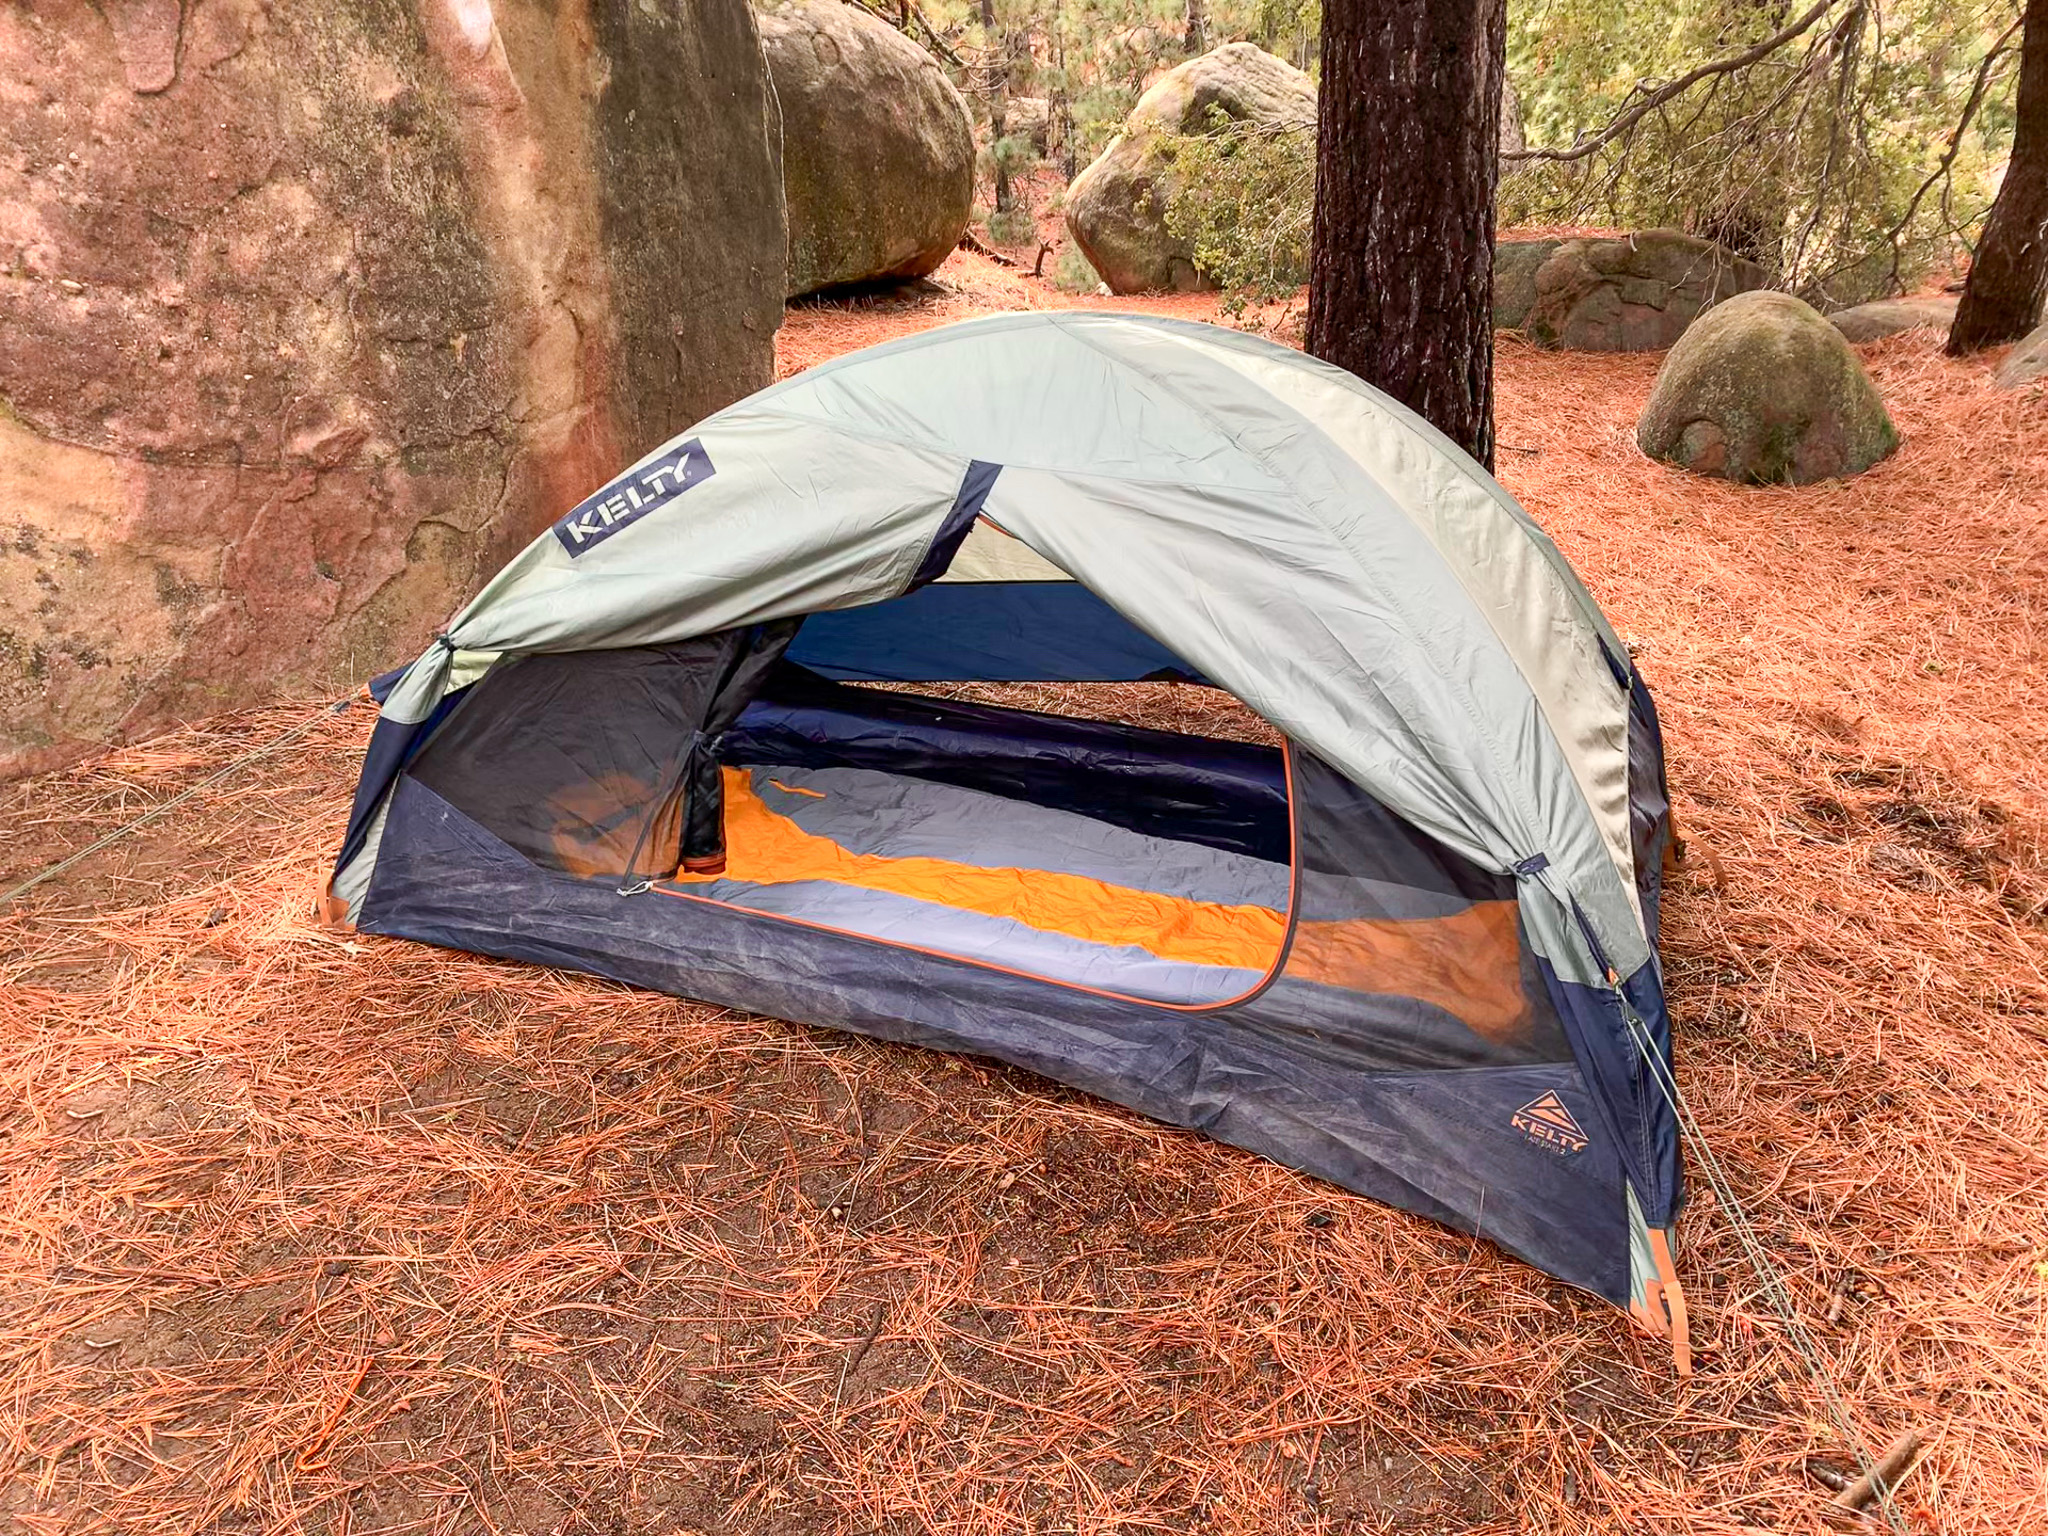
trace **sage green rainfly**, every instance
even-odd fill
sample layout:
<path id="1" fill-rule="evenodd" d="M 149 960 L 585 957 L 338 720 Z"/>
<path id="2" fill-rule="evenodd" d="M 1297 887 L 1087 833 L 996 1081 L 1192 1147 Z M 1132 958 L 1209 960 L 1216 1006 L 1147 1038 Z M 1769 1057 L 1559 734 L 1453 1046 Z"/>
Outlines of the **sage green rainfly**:
<path id="1" fill-rule="evenodd" d="M 1859 473 L 1891 454 L 1900 440 L 1869 377 L 1840 332 L 1810 306 L 1784 293 L 1757 291 L 1731 297 L 1697 319 L 1672 348 L 1638 424 L 1637 441 L 1646 455 L 1694 472 L 1740 482 L 1802 484 Z"/>

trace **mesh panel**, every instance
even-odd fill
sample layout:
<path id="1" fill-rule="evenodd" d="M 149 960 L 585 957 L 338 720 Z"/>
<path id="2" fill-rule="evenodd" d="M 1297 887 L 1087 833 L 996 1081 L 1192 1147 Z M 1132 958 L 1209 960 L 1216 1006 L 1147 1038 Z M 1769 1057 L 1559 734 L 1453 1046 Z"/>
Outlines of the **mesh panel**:
<path id="1" fill-rule="evenodd" d="M 722 850 L 716 762 L 699 744 L 728 727 L 788 642 L 794 623 L 729 631 L 669 645 L 522 657 L 492 670 L 437 733 L 407 773 L 535 863 L 581 877 L 654 878 L 673 874 L 684 854 L 714 859 Z M 693 761 L 709 768 L 707 775 L 688 773 Z"/>

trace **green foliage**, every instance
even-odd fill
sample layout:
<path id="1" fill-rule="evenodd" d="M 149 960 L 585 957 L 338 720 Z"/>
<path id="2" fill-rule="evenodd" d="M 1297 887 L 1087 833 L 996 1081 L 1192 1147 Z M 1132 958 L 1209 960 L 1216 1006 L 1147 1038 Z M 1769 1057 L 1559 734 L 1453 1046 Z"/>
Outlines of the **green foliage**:
<path id="1" fill-rule="evenodd" d="M 1115 135 L 1151 78 L 1185 59 L 1183 46 L 1187 0 L 993 0 L 994 36 L 984 36 L 979 0 L 929 0 L 920 10 L 966 64 L 951 73 L 982 119 L 991 89 L 998 77 L 1011 93 L 1046 96 L 1072 114 L 1072 151 L 1077 169 L 1097 156 Z M 1320 23 L 1320 0 L 1209 0 L 1208 29 L 1211 45 L 1246 38 L 1306 69 L 1313 64 Z M 915 24 L 910 35 L 925 40 Z"/>
<path id="2" fill-rule="evenodd" d="M 1013 247 L 1035 242 L 1037 234 L 1036 223 L 1029 208 L 1019 201 L 1009 208 L 992 213 L 986 223 L 990 241 L 997 246 Z"/>
<path id="3" fill-rule="evenodd" d="M 1218 31 L 1217 37 L 1241 35 L 1306 72 L 1313 72 L 1318 61 L 1321 19 L 1321 0 L 1252 0 L 1251 4 L 1217 7 L 1214 15 L 1241 17 L 1240 30 L 1229 33 Z"/>
<path id="4" fill-rule="evenodd" d="M 1970 241 L 1987 210 L 1999 158 L 2011 132 L 2014 52 L 1996 61 L 1974 120 L 1951 144 L 1985 55 L 2017 13 L 2013 0 L 1840 0 L 1810 32 L 1747 67 L 1700 80 L 1583 161 L 1504 167 L 1499 215 L 1502 225 L 1674 226 L 1728 242 L 1762 263 L 1779 283 L 1828 304 L 1888 291 Z M 1509 9 L 1509 63 L 1531 145 L 1564 148 L 1600 132 L 1648 90 L 1768 37 L 1805 12 L 1812 0 L 1514 0 Z M 1052 100 L 1055 162 L 1077 170 L 1105 149 L 1150 80 L 1181 60 L 1186 0 L 991 0 L 994 27 L 983 27 L 980 0 L 920 0 L 921 11 L 962 61 L 954 76 L 981 113 L 994 85 Z M 1194 243 L 1201 262 L 1232 294 L 1269 294 L 1302 271 L 1312 185 L 1305 142 L 1253 142 L 1243 132 L 1183 140 L 1174 151 L 1187 174 L 1168 221 Z M 1245 38 L 1314 72 L 1322 0 L 1209 0 L 1211 44 Z"/>
<path id="5" fill-rule="evenodd" d="M 1014 177 L 1028 173 L 1039 162 L 1036 147 L 1030 139 L 1021 135 L 1010 134 L 997 141 L 989 150 L 992 161 L 1004 174 Z"/>
<path id="6" fill-rule="evenodd" d="M 1778 283 L 1824 303 L 1858 302 L 1909 281 L 1978 223 L 1989 203 L 1993 153 L 2010 94 L 2010 56 L 1995 66 L 1981 115 L 1959 138 L 1946 171 L 1940 166 L 1972 93 L 1979 65 L 2012 14 L 2004 0 L 1842 0 L 1806 34 L 1744 68 L 1698 81 L 1582 162 L 1533 161 L 1503 178 L 1499 209 L 1502 224 L 1599 224 L 1635 228 L 1669 225 L 1723 241 L 1762 263 Z M 1565 148 L 1600 131 L 1658 84 L 1767 40 L 1806 12 L 1807 4 L 1759 4 L 1754 0 L 1670 0 L 1653 8 L 1620 0 L 1529 0 L 1510 9 L 1509 73 L 1519 84 L 1530 145 Z"/>
<path id="7" fill-rule="evenodd" d="M 1315 165 L 1314 132 L 1238 121 L 1213 106 L 1203 133 L 1159 136 L 1153 148 L 1172 188 L 1164 213 L 1168 231 L 1191 247 L 1197 268 L 1224 292 L 1226 310 L 1240 314 L 1249 303 L 1270 301 L 1295 290 L 1307 277 Z"/>
<path id="8" fill-rule="evenodd" d="M 1053 281 L 1060 289 L 1071 292 L 1094 292 L 1101 283 L 1100 277 L 1075 242 L 1069 241 L 1062 246 L 1054 264 Z"/>

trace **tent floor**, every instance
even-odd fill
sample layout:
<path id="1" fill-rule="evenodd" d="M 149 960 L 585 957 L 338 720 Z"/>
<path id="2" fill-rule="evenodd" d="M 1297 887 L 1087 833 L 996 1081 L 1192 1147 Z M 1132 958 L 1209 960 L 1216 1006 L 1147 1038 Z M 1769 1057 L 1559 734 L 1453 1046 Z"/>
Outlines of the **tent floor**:
<path id="1" fill-rule="evenodd" d="M 1291 870 L 1283 864 L 1134 831 L 1083 815 L 964 787 L 863 768 L 755 766 L 725 768 L 727 865 L 722 874 L 664 881 L 657 889 L 1095 990 L 1188 1007 L 1223 1003 L 1255 990 L 1278 961 L 1286 938 Z"/>

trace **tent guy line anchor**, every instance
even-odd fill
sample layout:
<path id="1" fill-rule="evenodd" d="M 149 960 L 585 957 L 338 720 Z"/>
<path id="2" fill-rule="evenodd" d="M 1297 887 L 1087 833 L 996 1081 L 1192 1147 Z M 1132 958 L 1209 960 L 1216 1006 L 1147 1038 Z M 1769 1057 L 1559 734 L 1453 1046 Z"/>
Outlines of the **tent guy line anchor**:
<path id="1" fill-rule="evenodd" d="M 1670 1072 L 1656 1051 L 1642 1020 L 1623 992 L 1617 975 L 1610 969 L 1607 980 L 1620 1006 L 1632 1039 L 1679 1124 L 1696 1161 L 1791 1342 L 1819 1390 L 1827 1412 L 1854 1459 L 1859 1475 L 1853 1485 L 1860 1495 L 1854 1504 L 1835 1501 L 1842 1508 L 1858 1508 L 1874 1496 L 1890 1528 L 1903 1533 L 1908 1527 L 1892 1496 L 1906 1458 L 1896 1457 L 1897 1445 L 1880 1461 L 1872 1457 L 1859 1436 L 1815 1342 L 1798 1315 L 1795 1302 Z M 1918 1448 L 1918 1436 L 1911 1436 L 1912 1446 Z"/>
<path id="2" fill-rule="evenodd" d="M 241 770 L 303 737 L 324 718 L 343 714 L 358 695 L 351 694 L 326 705 L 266 744 L 221 767 L 201 781 L 28 878 L 0 896 L 0 908 L 4 908 L 36 888 L 171 811 Z"/>

